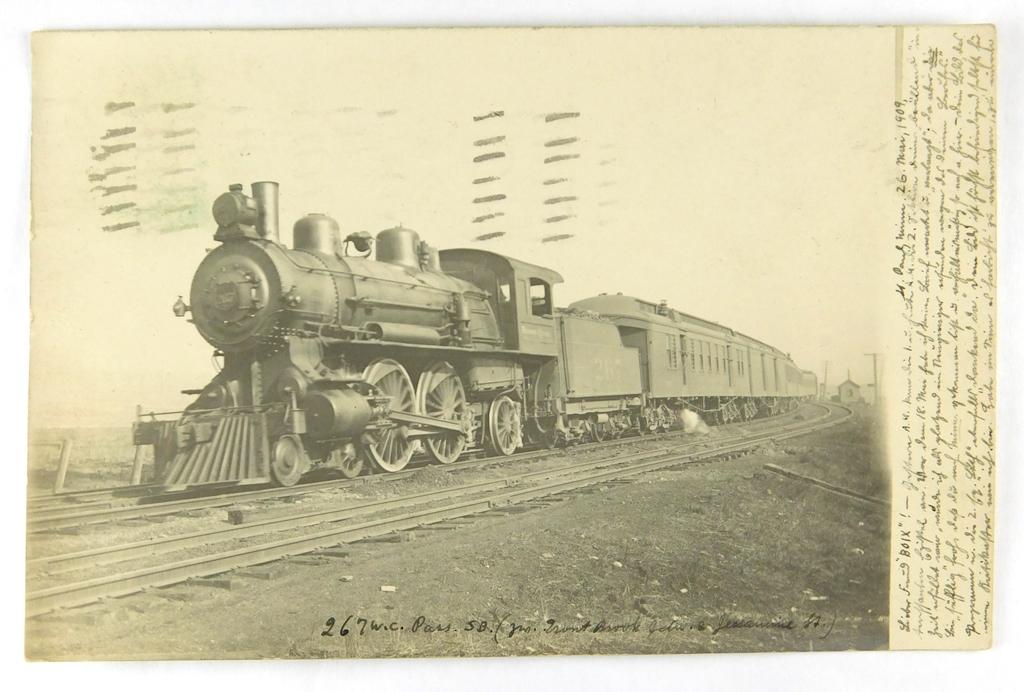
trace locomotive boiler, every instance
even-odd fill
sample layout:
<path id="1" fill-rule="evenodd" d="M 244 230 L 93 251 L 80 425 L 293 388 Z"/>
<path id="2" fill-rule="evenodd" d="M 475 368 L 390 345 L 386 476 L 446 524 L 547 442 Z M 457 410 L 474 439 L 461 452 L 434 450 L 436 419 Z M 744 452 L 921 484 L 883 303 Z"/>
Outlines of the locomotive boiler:
<path id="1" fill-rule="evenodd" d="M 153 446 L 156 479 L 170 489 L 212 483 L 293 483 L 312 469 L 329 468 L 353 478 L 368 465 L 383 473 L 401 470 L 420 450 L 436 463 L 452 463 L 471 447 L 507 456 L 525 444 L 557 445 L 668 429 L 678 424 L 684 409 L 696 410 L 715 423 L 778 413 L 817 393 L 813 374 L 799 371 L 786 353 L 720 325 L 636 298 L 602 295 L 556 309 L 552 290 L 563 278 L 551 270 L 481 249 L 435 250 L 409 228 L 390 228 L 375 235 L 341 232 L 338 222 L 324 214 L 308 214 L 294 223 L 291 248 L 280 239 L 277 183 L 256 182 L 248 195 L 236 184 L 213 203 L 217 247 L 207 253 L 194 274 L 188 301 L 179 296 L 173 313 L 189 319 L 223 365 L 206 386 L 184 392 L 195 397 L 185 411 L 140 416 L 134 427 L 135 444 Z"/>

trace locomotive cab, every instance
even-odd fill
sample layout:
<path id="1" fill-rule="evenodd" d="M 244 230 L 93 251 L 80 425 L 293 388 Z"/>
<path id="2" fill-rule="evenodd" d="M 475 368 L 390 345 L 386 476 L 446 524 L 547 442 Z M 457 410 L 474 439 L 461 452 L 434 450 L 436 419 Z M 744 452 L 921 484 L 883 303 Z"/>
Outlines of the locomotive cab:
<path id="1" fill-rule="evenodd" d="M 487 293 L 501 330 L 504 348 L 537 355 L 554 356 L 557 351 L 554 333 L 554 321 L 553 286 L 564 281 L 557 272 L 488 251 L 472 249 L 448 249 L 439 252 L 442 271 L 472 283 Z"/>

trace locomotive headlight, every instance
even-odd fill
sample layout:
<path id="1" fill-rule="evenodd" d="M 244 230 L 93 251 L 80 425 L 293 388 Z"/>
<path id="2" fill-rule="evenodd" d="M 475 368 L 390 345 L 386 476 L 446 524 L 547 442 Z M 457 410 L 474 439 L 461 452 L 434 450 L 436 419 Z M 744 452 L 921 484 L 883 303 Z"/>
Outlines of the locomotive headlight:
<path id="1" fill-rule="evenodd" d="M 229 192 L 220 195 L 214 202 L 212 208 L 212 215 L 219 227 L 224 228 L 235 225 L 254 226 L 258 219 L 258 209 L 255 201 L 242 192 L 242 185 L 234 184 L 229 187 Z"/>

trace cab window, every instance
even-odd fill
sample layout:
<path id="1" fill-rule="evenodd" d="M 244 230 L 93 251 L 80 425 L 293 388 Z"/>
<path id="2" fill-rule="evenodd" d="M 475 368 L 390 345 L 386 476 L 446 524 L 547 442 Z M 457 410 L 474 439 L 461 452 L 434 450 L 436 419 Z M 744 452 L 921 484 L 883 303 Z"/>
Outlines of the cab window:
<path id="1" fill-rule="evenodd" d="M 531 278 L 529 283 L 531 312 L 535 316 L 546 316 L 552 314 L 551 288 L 549 284 L 540 279 L 535 278 Z"/>

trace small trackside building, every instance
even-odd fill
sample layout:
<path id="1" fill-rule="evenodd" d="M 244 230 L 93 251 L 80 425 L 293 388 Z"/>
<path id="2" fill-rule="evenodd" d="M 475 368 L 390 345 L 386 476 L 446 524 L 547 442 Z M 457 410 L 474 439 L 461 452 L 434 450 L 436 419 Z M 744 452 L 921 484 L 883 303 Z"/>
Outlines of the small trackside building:
<path id="1" fill-rule="evenodd" d="M 839 385 L 838 392 L 839 402 L 845 404 L 854 403 L 858 403 L 863 401 L 860 391 L 860 386 L 849 378 Z"/>

